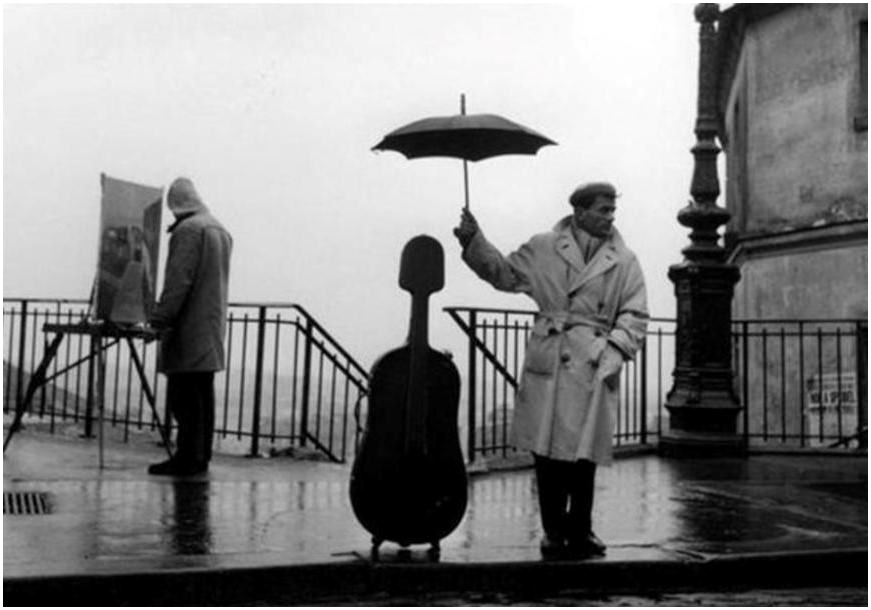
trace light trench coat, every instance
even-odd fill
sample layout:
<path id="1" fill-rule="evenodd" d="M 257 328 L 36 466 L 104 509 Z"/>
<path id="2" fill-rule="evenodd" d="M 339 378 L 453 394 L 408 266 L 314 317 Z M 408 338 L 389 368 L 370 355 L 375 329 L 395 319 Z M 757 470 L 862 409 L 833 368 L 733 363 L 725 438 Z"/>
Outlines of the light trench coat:
<path id="1" fill-rule="evenodd" d="M 529 294 L 539 308 L 526 349 L 524 366 L 516 398 L 512 431 L 514 446 L 542 456 L 569 461 L 584 459 L 605 465 L 612 461 L 613 412 L 619 404 L 619 384 L 607 384 L 597 372 L 598 359 L 608 343 L 617 348 L 625 360 L 632 359 L 644 340 L 648 317 L 645 285 L 639 262 L 615 229 L 586 264 L 572 230 L 572 220 L 570 216 L 561 220 L 552 231 L 536 235 L 514 252 L 505 257 L 478 231 L 463 252 L 463 259 L 476 274 L 499 290 Z"/>

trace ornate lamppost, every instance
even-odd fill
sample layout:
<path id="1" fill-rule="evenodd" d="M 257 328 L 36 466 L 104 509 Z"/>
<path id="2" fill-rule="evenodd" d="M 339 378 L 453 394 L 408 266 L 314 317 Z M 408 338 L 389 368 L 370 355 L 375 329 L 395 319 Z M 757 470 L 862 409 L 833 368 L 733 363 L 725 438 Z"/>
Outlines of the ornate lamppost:
<path id="1" fill-rule="evenodd" d="M 737 266 L 726 263 L 727 253 L 719 243 L 718 227 L 726 224 L 731 214 L 715 203 L 720 192 L 716 160 L 720 149 L 715 140 L 718 129 L 716 104 L 717 88 L 716 68 L 718 4 L 706 3 L 695 6 L 695 16 L 700 25 L 700 51 L 697 116 L 695 131 L 697 141 L 692 150 L 694 166 L 691 188 L 692 201 L 678 213 L 678 222 L 691 229 L 691 244 L 682 250 L 684 261 L 670 267 L 668 276 L 674 284 L 677 302 L 676 357 L 673 386 L 665 399 L 670 419 L 669 430 L 660 441 L 660 450 L 667 455 L 709 455 L 740 454 L 745 448 L 744 437 L 737 432 L 737 419 L 741 406 L 734 391 L 731 355 L 731 305 L 735 284 L 741 276 Z"/>

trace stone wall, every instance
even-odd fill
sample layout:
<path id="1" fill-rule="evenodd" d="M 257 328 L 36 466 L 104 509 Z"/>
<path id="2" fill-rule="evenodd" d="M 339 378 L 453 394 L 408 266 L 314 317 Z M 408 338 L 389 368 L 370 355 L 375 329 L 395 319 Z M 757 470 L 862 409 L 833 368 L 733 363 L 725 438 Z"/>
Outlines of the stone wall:
<path id="1" fill-rule="evenodd" d="M 867 130 L 856 125 L 857 115 L 862 112 L 860 42 L 863 20 L 867 21 L 867 5 L 803 4 L 748 24 L 726 111 L 728 154 L 727 180 L 741 183 L 728 185 L 727 206 L 734 215 L 728 230 L 731 238 L 783 231 L 867 217 Z"/>
<path id="2" fill-rule="evenodd" d="M 733 305 L 733 318 L 868 318 L 867 295 L 868 254 L 867 245 L 867 221 L 857 222 L 748 240 L 735 251 L 733 260 L 740 265 L 742 277 L 736 287 Z"/>
<path id="3" fill-rule="evenodd" d="M 867 70 L 867 60 L 861 60 L 863 37 L 867 38 L 867 4 L 800 4 L 755 19 L 748 11 L 724 115 L 726 164 L 725 204 L 733 216 L 725 232 L 732 262 L 739 264 L 742 277 L 735 290 L 732 315 L 737 318 L 867 318 L 867 96 L 861 70 Z M 856 121 L 865 112 L 865 122 Z"/>

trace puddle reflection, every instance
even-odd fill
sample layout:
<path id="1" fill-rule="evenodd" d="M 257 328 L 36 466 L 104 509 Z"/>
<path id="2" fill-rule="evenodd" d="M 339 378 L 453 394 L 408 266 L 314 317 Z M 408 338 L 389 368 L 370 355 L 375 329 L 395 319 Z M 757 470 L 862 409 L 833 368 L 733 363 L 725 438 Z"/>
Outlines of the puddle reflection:
<path id="1" fill-rule="evenodd" d="M 464 519 L 453 534 L 446 539 L 445 546 L 450 547 L 455 544 L 461 548 L 468 549 L 483 545 L 493 545 L 518 546 L 525 545 L 537 536 L 538 521 L 537 504 L 534 493 L 534 483 L 527 473 L 514 473 L 497 477 L 472 478 L 469 487 L 469 499 Z"/>
<path id="2" fill-rule="evenodd" d="M 172 485 L 173 507 L 173 518 L 168 521 L 168 541 L 172 553 L 179 555 L 197 555 L 209 553 L 213 545 L 210 515 L 209 497 L 210 485 L 208 481 L 174 481 Z"/>

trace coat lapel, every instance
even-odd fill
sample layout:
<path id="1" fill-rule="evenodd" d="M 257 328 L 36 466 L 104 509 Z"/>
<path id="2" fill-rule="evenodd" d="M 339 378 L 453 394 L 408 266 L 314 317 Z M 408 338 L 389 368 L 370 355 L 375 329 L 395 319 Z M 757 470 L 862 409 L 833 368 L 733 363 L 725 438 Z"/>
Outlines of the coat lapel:
<path id="1" fill-rule="evenodd" d="M 619 256 L 615 242 L 613 238 L 602 244 L 589 263 L 583 267 L 582 271 L 571 283 L 569 292 L 573 292 L 579 289 L 596 277 L 605 273 L 609 270 L 618 262 Z"/>
<path id="2" fill-rule="evenodd" d="M 586 266 L 583 259 L 583 256 L 577 243 L 572 234 L 570 229 L 564 229 L 558 234 L 555 245 L 558 253 L 568 264 L 572 271 L 572 282 L 576 281 Z"/>
<path id="3" fill-rule="evenodd" d="M 585 263 L 579 246 L 572 233 L 571 224 L 571 215 L 562 219 L 554 229 L 557 234 L 555 245 L 557 253 L 564 259 L 569 266 L 569 294 L 577 290 L 594 278 L 607 272 L 620 260 L 620 250 L 623 245 L 622 238 L 617 230 L 613 228 L 611 237 L 604 242 L 589 262 Z"/>

